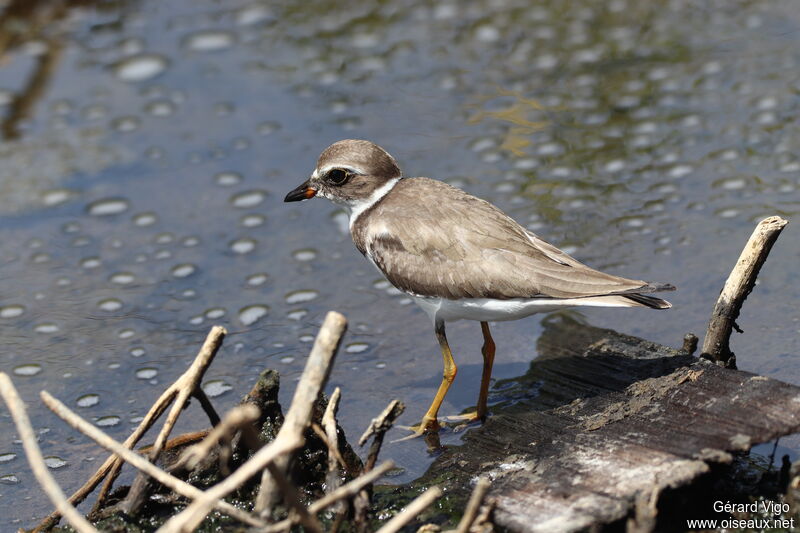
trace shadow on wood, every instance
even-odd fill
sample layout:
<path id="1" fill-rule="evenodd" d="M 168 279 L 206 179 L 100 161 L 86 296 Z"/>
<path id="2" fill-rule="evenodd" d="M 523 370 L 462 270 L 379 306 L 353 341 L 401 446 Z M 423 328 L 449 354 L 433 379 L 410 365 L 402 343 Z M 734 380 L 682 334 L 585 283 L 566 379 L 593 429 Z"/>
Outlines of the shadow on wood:
<path id="1" fill-rule="evenodd" d="M 636 502 L 649 501 L 654 516 L 656 499 L 662 489 L 680 487 L 709 471 L 709 464 L 731 462 L 731 452 L 748 450 L 752 445 L 800 430 L 800 388 L 745 372 L 725 369 L 682 352 L 630 336 L 577 323 L 563 315 L 554 315 L 544 320 L 545 331 L 537 344 L 539 355 L 525 376 L 498 384 L 494 396 L 502 396 L 485 425 L 466 433 L 463 446 L 447 449 L 420 481 L 443 483 L 455 498 L 466 498 L 471 485 L 481 475 L 493 479 L 490 495 L 497 499 L 496 521 L 514 531 L 574 531 L 635 516 Z"/>

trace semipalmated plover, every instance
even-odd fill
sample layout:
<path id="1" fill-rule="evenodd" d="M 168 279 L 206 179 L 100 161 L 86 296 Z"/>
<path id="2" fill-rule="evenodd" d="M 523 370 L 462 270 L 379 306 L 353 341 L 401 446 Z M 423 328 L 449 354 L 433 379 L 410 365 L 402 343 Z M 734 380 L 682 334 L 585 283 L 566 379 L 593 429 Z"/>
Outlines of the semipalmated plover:
<path id="1" fill-rule="evenodd" d="M 484 363 L 477 410 L 469 419 L 484 419 L 487 412 L 487 397 L 495 349 L 488 322 L 519 319 L 537 313 L 579 306 L 670 308 L 671 303 L 647 294 L 658 291 L 675 290 L 673 286 L 623 278 L 591 269 L 523 227 L 492 204 L 442 182 L 424 177 L 404 178 L 394 158 L 375 143 L 363 140 L 344 140 L 335 143 L 323 151 L 310 178 L 286 195 L 285 202 L 301 201 L 317 196 L 324 197 L 348 210 L 350 232 L 357 249 L 379 269 L 390 283 L 410 296 L 431 318 L 444 360 L 444 377 L 433 401 L 416 430 L 420 433 L 438 429 L 438 410 L 457 371 L 445 334 L 445 322 L 461 319 L 480 320 L 484 341 L 482 351 Z"/>

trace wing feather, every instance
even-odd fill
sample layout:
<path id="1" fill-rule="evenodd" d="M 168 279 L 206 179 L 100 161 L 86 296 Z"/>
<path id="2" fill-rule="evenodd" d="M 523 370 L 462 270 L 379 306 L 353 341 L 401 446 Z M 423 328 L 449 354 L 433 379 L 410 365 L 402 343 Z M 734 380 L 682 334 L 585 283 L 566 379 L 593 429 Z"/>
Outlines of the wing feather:
<path id="1" fill-rule="evenodd" d="M 486 298 L 503 299 L 536 297 L 574 298 L 653 291 L 661 289 L 642 281 L 610 275 L 590 268 L 528 231 L 493 205 L 441 182 L 424 178 L 407 178 L 400 181 L 388 196 L 356 220 L 353 236 L 358 248 L 370 257 L 391 283 L 400 289 L 418 295 L 448 298 Z"/>

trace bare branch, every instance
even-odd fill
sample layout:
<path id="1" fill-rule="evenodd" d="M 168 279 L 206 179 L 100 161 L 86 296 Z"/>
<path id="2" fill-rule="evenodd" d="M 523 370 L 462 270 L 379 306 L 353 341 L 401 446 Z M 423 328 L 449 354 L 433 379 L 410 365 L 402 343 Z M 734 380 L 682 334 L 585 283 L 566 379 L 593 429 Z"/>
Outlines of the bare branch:
<path id="1" fill-rule="evenodd" d="M 280 431 L 273 442 L 263 447 L 238 469 L 221 482 L 206 491 L 183 511 L 172 518 L 159 529 L 159 533 L 191 532 L 205 517 L 217 501 L 238 488 L 254 475 L 263 470 L 271 463 L 276 462 L 276 467 L 285 473 L 291 454 L 305 443 L 305 429 L 309 426 L 314 404 L 326 382 L 330 372 L 331 366 L 347 323 L 343 315 L 333 311 L 328 313 L 313 346 L 303 373 L 296 389 L 293 400 Z M 262 478 L 262 484 L 259 499 L 265 493 L 264 478 L 269 479 L 267 491 L 275 491 L 276 484 L 272 475 L 265 473 Z M 271 496 L 265 500 L 271 504 Z"/>
<path id="2" fill-rule="evenodd" d="M 440 488 L 434 486 L 427 490 L 415 499 L 401 512 L 394 517 L 376 532 L 378 533 L 395 533 L 399 530 L 442 496 L 443 492 Z"/>
<path id="3" fill-rule="evenodd" d="M 304 433 L 310 424 L 314 405 L 328 378 L 341 339 L 346 329 L 347 322 L 344 316 L 331 310 L 327 315 L 316 338 L 303 373 L 295 391 L 293 399 L 277 437 L 276 441 L 286 434 L 304 443 Z M 265 470 L 262 475 L 260 489 L 256 499 L 255 510 L 267 516 L 277 495 L 276 485 L 269 472 Z M 292 456 L 286 455 L 278 461 L 277 465 L 285 474 Z"/>
<path id="4" fill-rule="evenodd" d="M 183 496 L 190 498 L 197 498 L 203 495 L 203 491 L 169 474 L 150 462 L 144 457 L 111 438 L 98 428 L 78 415 L 61 402 L 45 391 L 41 391 L 40 396 L 46 406 L 69 425 L 91 439 L 104 448 L 115 454 L 136 468 L 146 473 L 170 489 Z M 264 521 L 220 499 L 217 509 L 246 524 L 261 527 L 265 525 Z"/>
<path id="5" fill-rule="evenodd" d="M 468 533 L 477 516 L 482 504 L 491 484 L 487 478 L 483 477 L 478 479 L 475 487 L 471 495 L 463 516 L 457 528 L 457 533 Z"/>
<path id="6" fill-rule="evenodd" d="M 328 402 L 321 421 L 325 434 L 325 441 L 328 447 L 328 471 L 326 477 L 326 492 L 329 493 L 338 488 L 341 484 L 339 472 L 339 465 L 345 466 L 338 449 L 338 440 L 336 414 L 338 410 L 339 403 L 341 396 L 341 391 L 339 387 L 336 387 Z"/>
<path id="7" fill-rule="evenodd" d="M 95 510 L 103 506 L 105 499 L 118 475 L 123 462 L 118 456 L 109 456 L 88 481 L 70 496 L 69 500 L 71 504 L 76 505 L 81 502 L 105 479 L 105 482 L 94 506 Z M 135 430 L 123 443 L 126 448 L 132 449 L 167 408 L 179 392 L 177 387 L 181 380 L 182 376 L 165 390 L 151 407 Z M 44 531 L 56 523 L 60 515 L 57 510 L 47 517 L 34 529 L 33 533 Z M 220 328 L 221 332 L 212 328 L 209 337 L 213 334 L 226 334 L 224 328 Z M 202 349 L 189 369 L 194 368 L 202 354 Z"/>
<path id="8" fill-rule="evenodd" d="M 205 458 L 211 453 L 213 448 L 224 438 L 230 439 L 238 429 L 247 424 L 251 424 L 257 420 L 260 415 L 260 409 L 252 404 L 243 404 L 235 407 L 227 413 L 220 423 L 213 428 L 203 441 L 187 448 L 173 468 L 184 468 L 192 470 Z"/>
<path id="9" fill-rule="evenodd" d="M 177 394 L 165 422 L 152 447 L 149 454 L 150 461 L 155 463 L 161 453 L 170 433 L 191 396 L 197 396 L 212 421 L 220 419 L 205 395 L 200 389 L 200 382 L 222 344 L 227 332 L 222 326 L 213 326 L 191 366 L 169 387 L 175 390 Z M 145 474 L 140 473 L 132 484 L 124 503 L 123 507 L 129 514 L 135 512 L 146 499 L 148 488 L 148 481 Z"/>
<path id="10" fill-rule="evenodd" d="M 396 465 L 391 461 L 386 461 L 369 472 L 362 475 L 338 488 L 333 492 L 312 503 L 308 509 L 311 514 L 316 514 L 342 500 L 354 497 L 357 494 L 366 486 L 372 483 L 394 467 Z M 291 519 L 286 519 L 265 528 L 261 533 L 275 533 L 286 530 L 295 522 Z"/>
<path id="11" fill-rule="evenodd" d="M 69 523 L 80 533 L 99 533 L 68 501 L 64 493 L 48 470 L 43 457 L 24 405 L 17 391 L 8 375 L 0 371 L 0 393 L 8 407 L 16 426 L 32 471 L 37 480 L 58 511 L 65 516 Z"/>
<path id="12" fill-rule="evenodd" d="M 773 245 L 788 222 L 780 217 L 772 216 L 759 222 L 744 248 L 737 262 L 726 281 L 714 308 L 703 344 L 702 355 L 724 366 L 736 368 L 734 354 L 730 351 L 729 340 L 733 329 L 738 327 L 735 322 L 739 315 L 743 303 L 754 287 L 759 271 L 766 260 Z"/>
<path id="13" fill-rule="evenodd" d="M 287 504 L 290 508 L 298 517 L 298 521 L 305 529 L 315 533 L 322 533 L 322 526 L 314 515 L 310 514 L 301 501 L 297 490 L 291 483 L 278 466 L 271 462 L 267 467 L 276 483 L 281 490 Z"/>

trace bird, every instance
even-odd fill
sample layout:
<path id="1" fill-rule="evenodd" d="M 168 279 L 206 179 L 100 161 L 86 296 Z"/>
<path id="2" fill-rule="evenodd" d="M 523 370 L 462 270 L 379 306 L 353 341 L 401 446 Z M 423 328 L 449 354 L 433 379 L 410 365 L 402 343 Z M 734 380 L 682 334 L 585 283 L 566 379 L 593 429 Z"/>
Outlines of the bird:
<path id="1" fill-rule="evenodd" d="M 488 412 L 487 400 L 496 348 L 489 326 L 490 322 L 520 319 L 534 314 L 574 307 L 637 307 L 668 310 L 672 304 L 650 293 L 675 289 L 674 285 L 623 278 L 590 268 L 528 230 L 491 203 L 441 181 L 425 177 L 404 177 L 395 158 L 378 145 L 366 140 L 346 139 L 334 143 L 322 152 L 310 177 L 286 195 L 284 202 L 304 201 L 316 197 L 326 198 L 348 212 L 350 233 L 355 246 L 385 277 L 393 286 L 410 296 L 429 316 L 442 354 L 444 368 L 442 381 L 429 408 L 418 425 L 412 426 L 415 435 L 437 433 L 441 427 L 438 417 L 439 409 L 457 373 L 457 367 L 446 337 L 445 323 L 465 319 L 481 322 L 483 367 L 476 411 L 459 417 L 466 422 L 485 421 Z"/>

